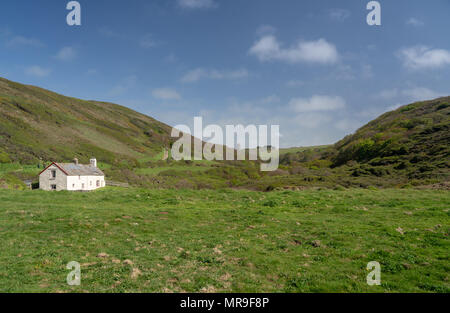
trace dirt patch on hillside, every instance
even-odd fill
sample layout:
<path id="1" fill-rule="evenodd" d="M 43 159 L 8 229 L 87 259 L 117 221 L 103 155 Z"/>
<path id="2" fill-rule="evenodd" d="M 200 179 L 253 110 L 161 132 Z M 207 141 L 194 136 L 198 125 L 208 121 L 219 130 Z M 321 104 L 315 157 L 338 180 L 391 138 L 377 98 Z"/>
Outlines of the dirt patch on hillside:
<path id="1" fill-rule="evenodd" d="M 446 181 L 448 182 L 443 182 L 430 185 L 420 186 L 416 188 L 418 189 L 424 189 L 441 190 L 450 190 L 450 181 Z"/>

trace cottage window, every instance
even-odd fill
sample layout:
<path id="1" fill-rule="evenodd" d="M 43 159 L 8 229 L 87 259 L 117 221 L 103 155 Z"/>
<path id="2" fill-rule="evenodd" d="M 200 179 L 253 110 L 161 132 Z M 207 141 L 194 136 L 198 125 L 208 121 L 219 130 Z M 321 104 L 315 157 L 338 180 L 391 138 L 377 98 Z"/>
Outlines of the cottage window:
<path id="1" fill-rule="evenodd" d="M 98 179 L 96 182 L 96 187 L 100 187 L 100 182 Z"/>
<path id="2" fill-rule="evenodd" d="M 56 178 L 56 170 L 52 170 L 51 172 L 51 176 L 52 178 Z"/>
<path id="3" fill-rule="evenodd" d="M 57 186 L 55 185 L 51 185 L 51 189 L 54 190 L 58 189 L 57 188 Z"/>
<path id="4" fill-rule="evenodd" d="M 82 189 L 85 189 L 85 184 L 83 182 L 82 187 Z"/>

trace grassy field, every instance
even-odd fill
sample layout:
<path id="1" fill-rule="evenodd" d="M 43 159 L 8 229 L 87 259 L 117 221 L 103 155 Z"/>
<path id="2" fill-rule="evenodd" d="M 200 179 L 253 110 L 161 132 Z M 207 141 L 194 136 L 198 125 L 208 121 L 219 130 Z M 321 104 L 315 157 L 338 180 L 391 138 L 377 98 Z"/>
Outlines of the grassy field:
<path id="1" fill-rule="evenodd" d="M 449 275 L 449 226 L 450 193 L 445 191 L 389 190 L 301 191 L 259 192 L 224 190 L 210 191 L 129 189 L 108 188 L 90 193 L 80 193 L 0 190 L 0 292 L 318 292 L 450 292 Z M 380 261 L 382 285 L 370 287 L 366 283 L 366 266 L 369 261 Z M 77 260 L 81 265 L 82 286 L 68 286 L 66 263 Z"/>
<path id="2" fill-rule="evenodd" d="M 180 172 L 180 176 L 181 176 L 186 172 L 203 172 L 211 168 L 209 167 L 203 163 L 198 165 L 201 165 L 199 166 L 192 166 L 188 167 L 185 165 L 181 165 L 161 166 L 150 168 L 151 167 L 145 168 L 140 168 L 135 171 L 137 174 L 141 174 L 153 176 L 165 171 L 170 170 L 176 171 Z"/>
<path id="3" fill-rule="evenodd" d="M 327 148 L 332 147 L 331 145 L 321 145 L 319 146 L 302 147 L 298 147 L 284 148 L 280 149 L 280 155 L 282 155 L 288 153 L 292 153 L 303 152 L 311 150 L 323 150 Z"/>

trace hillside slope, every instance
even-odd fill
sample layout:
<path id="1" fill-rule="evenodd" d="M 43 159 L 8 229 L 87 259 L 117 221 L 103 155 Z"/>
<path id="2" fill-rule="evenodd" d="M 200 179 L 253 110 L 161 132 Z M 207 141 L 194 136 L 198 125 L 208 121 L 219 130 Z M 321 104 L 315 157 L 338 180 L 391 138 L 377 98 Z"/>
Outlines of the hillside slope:
<path id="1" fill-rule="evenodd" d="M 163 148 L 170 144 L 170 127 L 149 117 L 122 106 L 110 103 L 91 101 L 86 101 L 63 96 L 47 90 L 32 86 L 24 85 L 0 78 L 0 162 L 8 160 L 21 163 L 34 164 L 41 160 L 72 160 L 75 156 L 85 163 L 89 157 L 95 155 L 99 160 L 111 164 L 121 159 L 134 160 L 151 156 L 161 152 Z"/>
<path id="2" fill-rule="evenodd" d="M 429 101 L 419 102 L 401 107 L 394 111 L 388 112 L 359 129 L 358 131 L 335 144 L 337 154 L 332 158 L 333 166 L 339 166 L 353 161 L 374 166 L 391 166 L 398 170 L 406 170 L 411 178 L 423 178 L 430 175 L 438 177 L 447 173 L 450 166 L 450 96 Z"/>
<path id="3" fill-rule="evenodd" d="M 393 187 L 430 186 L 448 189 L 450 176 L 450 97 L 414 103 L 384 114 L 343 139 L 334 145 L 302 148 L 294 148 L 281 151 L 279 170 L 272 172 L 261 172 L 259 162 L 241 161 L 197 162 L 187 161 L 161 160 L 163 148 L 170 147 L 175 138 L 170 138 L 170 127 L 151 118 L 119 105 L 101 102 L 80 100 L 63 96 L 37 87 L 23 85 L 0 78 L 0 187 L 20 188 L 21 180 L 36 180 L 42 164 L 51 161 L 71 161 L 75 156 L 84 164 L 92 155 L 97 157 L 108 179 L 148 188 L 170 188 L 215 189 L 228 187 L 270 191 L 278 188 L 295 190 L 307 188 L 370 187 L 380 188 Z"/>

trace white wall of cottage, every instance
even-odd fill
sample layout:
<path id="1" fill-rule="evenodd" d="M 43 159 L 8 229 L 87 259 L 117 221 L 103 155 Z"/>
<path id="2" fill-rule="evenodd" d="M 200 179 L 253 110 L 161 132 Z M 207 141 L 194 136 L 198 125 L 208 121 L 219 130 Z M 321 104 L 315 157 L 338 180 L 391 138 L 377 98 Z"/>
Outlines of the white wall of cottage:
<path id="1" fill-rule="evenodd" d="M 54 190 L 51 185 L 56 185 L 56 191 L 66 190 L 73 191 L 90 191 L 95 190 L 99 188 L 105 187 L 105 180 L 104 176 L 68 176 L 56 166 L 54 164 L 40 174 L 39 179 L 39 183 L 40 189 L 48 191 Z M 54 179 L 51 172 L 56 170 L 56 176 Z"/>

